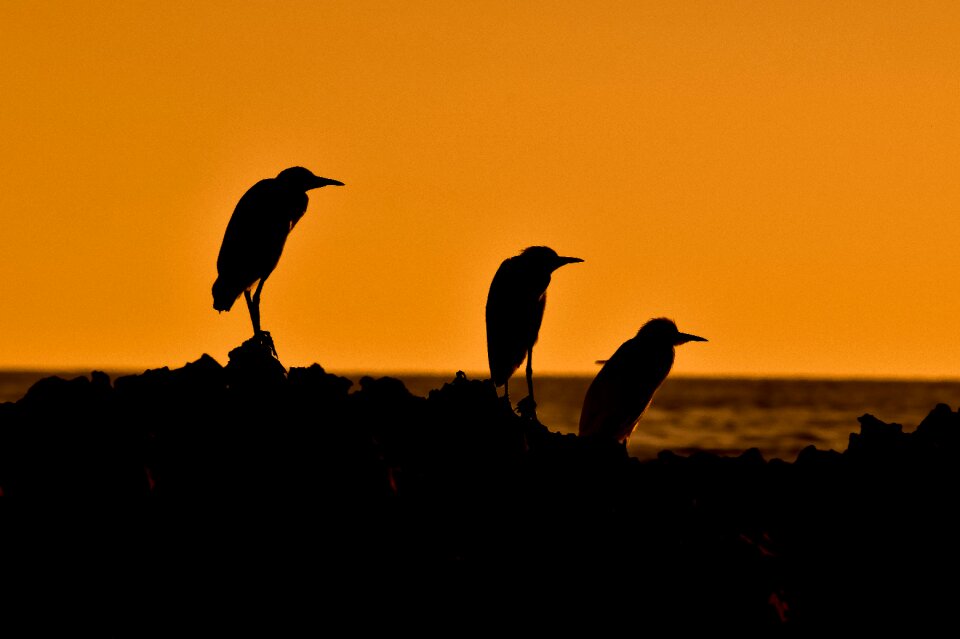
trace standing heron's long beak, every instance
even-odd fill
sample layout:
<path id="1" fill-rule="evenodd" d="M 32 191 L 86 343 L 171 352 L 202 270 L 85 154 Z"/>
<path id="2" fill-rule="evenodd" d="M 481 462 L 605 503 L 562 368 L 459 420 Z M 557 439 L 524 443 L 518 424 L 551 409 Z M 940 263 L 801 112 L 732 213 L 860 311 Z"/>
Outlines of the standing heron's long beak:
<path id="1" fill-rule="evenodd" d="M 334 179 L 327 178 L 321 177 L 317 177 L 316 180 L 311 188 L 317 188 L 330 185 L 339 186 L 343 186 L 344 183 Z"/>
<path id="2" fill-rule="evenodd" d="M 678 333 L 676 342 L 674 343 L 677 345 L 693 341 L 707 342 L 708 340 L 705 338 L 690 334 L 682 333 Z"/>

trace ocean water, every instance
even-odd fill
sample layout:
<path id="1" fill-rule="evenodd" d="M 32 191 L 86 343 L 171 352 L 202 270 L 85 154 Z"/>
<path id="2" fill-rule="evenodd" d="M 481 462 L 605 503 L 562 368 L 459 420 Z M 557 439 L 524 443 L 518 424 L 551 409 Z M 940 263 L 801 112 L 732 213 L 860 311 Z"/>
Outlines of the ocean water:
<path id="1" fill-rule="evenodd" d="M 811 444 L 822 450 L 845 451 L 851 433 L 860 432 L 858 417 L 868 413 L 885 422 L 902 424 L 906 432 L 914 430 L 936 404 L 945 403 L 955 410 L 960 404 L 960 381 L 892 381 L 777 378 L 752 379 L 681 377 L 669 377 L 660 389 L 629 441 L 628 449 L 631 456 L 641 459 L 653 459 L 663 449 L 686 455 L 696 450 L 735 456 L 750 448 L 758 448 L 766 459 L 778 458 L 793 462 L 801 450 Z M 554 432 L 577 433 L 580 411 L 591 377 L 534 377 L 539 420 Z M 451 378 L 397 375 L 415 395 L 425 395 Z M 515 402 L 526 395 L 525 381 L 514 381 L 511 399 Z"/>
<path id="2" fill-rule="evenodd" d="M 850 433 L 859 432 L 858 417 L 868 412 L 883 421 L 902 424 L 907 432 L 912 431 L 936 404 L 945 403 L 955 410 L 960 404 L 960 381 L 892 381 L 771 378 L 761 379 L 703 378 L 674 376 L 664 383 L 629 441 L 629 454 L 640 459 L 652 459 L 663 449 L 683 454 L 699 450 L 735 456 L 750 448 L 758 448 L 765 457 L 793 461 L 801 450 L 811 444 L 822 450 L 846 450 Z M 558 433 L 576 433 L 581 405 L 591 377 L 535 377 L 539 421 Z M 90 373 L 73 371 L 0 371 L 0 402 L 16 401 L 40 378 L 53 374 L 68 378 Z M 413 394 L 423 396 L 452 380 L 453 376 L 395 374 Z M 520 377 L 513 385 L 513 401 L 525 396 L 525 384 Z M 354 390 L 361 375 L 339 373 L 354 381 Z M 124 372 L 108 371 L 112 379 Z"/>

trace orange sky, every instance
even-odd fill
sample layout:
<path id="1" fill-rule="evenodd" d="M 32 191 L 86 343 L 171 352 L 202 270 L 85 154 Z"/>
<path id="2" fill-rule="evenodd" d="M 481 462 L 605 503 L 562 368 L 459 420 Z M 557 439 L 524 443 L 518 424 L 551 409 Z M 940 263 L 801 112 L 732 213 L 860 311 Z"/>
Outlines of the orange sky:
<path id="1" fill-rule="evenodd" d="M 0 367 L 176 367 L 207 352 L 220 361 L 251 332 L 243 303 L 221 316 L 213 310 L 210 289 L 223 230 L 239 197 L 254 182 L 295 164 L 348 184 L 312 192 L 310 208 L 290 238 L 279 266 L 263 290 L 262 317 L 286 366 L 318 363 L 335 372 L 485 370 L 484 303 L 490 281 L 500 261 L 535 243 L 586 259 L 555 274 L 534 360 L 538 372 L 590 372 L 650 317 L 664 315 L 711 342 L 681 347 L 675 372 L 705 374 L 959 377 L 960 367 L 960 2 L 515 2 L 58 2 L 0 2 L 0 216 Z"/>

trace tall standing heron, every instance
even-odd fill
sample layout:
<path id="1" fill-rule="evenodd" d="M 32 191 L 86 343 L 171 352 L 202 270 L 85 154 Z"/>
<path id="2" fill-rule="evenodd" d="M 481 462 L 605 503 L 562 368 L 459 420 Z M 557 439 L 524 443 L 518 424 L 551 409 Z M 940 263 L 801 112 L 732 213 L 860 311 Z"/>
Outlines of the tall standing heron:
<path id="1" fill-rule="evenodd" d="M 581 258 L 560 256 L 552 249 L 542 245 L 525 248 L 521 253 L 502 262 L 491 283 L 486 304 L 487 351 L 491 377 L 497 387 L 503 386 L 507 403 L 509 399 L 508 380 L 526 358 L 526 373 L 529 405 L 535 416 L 535 407 L 532 377 L 532 351 L 542 322 L 546 299 L 546 290 L 550 282 L 553 271 L 566 264 L 582 262 Z"/>
<path id="2" fill-rule="evenodd" d="M 585 397 L 579 423 L 579 435 L 616 441 L 625 445 L 656 392 L 671 370 L 675 357 L 675 346 L 694 341 L 708 341 L 704 338 L 680 332 L 674 322 L 665 318 L 657 318 L 649 321 L 639 330 L 636 336 L 624 342 L 605 363 L 590 385 Z"/>
<path id="3" fill-rule="evenodd" d="M 240 294 L 244 294 L 256 338 L 261 335 L 259 304 L 262 289 L 266 280 L 277 266 L 288 235 L 306 211 L 308 203 L 307 191 L 329 185 L 343 186 L 341 181 L 316 176 L 305 167 L 291 167 L 280 172 L 277 177 L 259 181 L 246 192 L 239 201 L 227 226 L 217 261 L 218 277 L 212 288 L 214 310 L 229 311 Z"/>

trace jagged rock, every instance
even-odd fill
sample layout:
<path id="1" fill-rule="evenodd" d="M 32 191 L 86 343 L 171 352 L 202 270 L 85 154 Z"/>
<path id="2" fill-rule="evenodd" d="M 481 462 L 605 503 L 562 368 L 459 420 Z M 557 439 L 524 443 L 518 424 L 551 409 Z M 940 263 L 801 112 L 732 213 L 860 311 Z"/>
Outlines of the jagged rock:
<path id="1" fill-rule="evenodd" d="M 835 467 L 842 462 L 842 454 L 833 450 L 820 450 L 811 444 L 800 451 L 795 462 L 796 466 L 802 466 L 822 468 L 826 468 Z"/>
<path id="2" fill-rule="evenodd" d="M 247 392 L 272 391 L 280 387 L 286 381 L 287 373 L 285 369 L 278 359 L 271 339 L 261 334 L 249 339 L 239 346 L 230 351 L 226 372 L 229 387 L 241 392 Z"/>
<path id="3" fill-rule="evenodd" d="M 762 466 L 767 463 L 760 450 L 756 447 L 752 447 L 744 452 L 737 458 L 739 462 L 745 465 L 756 466 Z"/>
<path id="4" fill-rule="evenodd" d="M 88 378 L 40 380 L 19 402 L 0 405 L 0 488 L 4 496 L 42 501 L 103 499 L 114 505 L 151 494 L 149 523 L 134 541 L 153 556 L 194 565 L 205 563 L 212 548 L 225 549 L 223 565 L 245 572 L 257 562 L 294 569 L 293 584 L 310 574 L 334 584 L 341 575 L 359 576 L 371 606 L 404 598 L 406 585 L 422 577 L 452 598 L 477 602 L 468 588 L 488 583 L 527 607 L 561 593 L 553 604 L 563 607 L 569 592 L 609 617 L 610 589 L 646 623 L 769 631 L 785 621 L 799 630 L 822 631 L 871 619 L 945 618 L 953 608 L 927 575 L 930 565 L 947 575 L 955 571 L 958 414 L 939 404 L 913 433 L 865 414 L 845 453 L 805 448 L 794 463 L 765 459 L 755 448 L 733 458 L 700 452 L 685 457 L 665 450 L 649 463 L 630 458 L 622 445 L 587 441 L 513 414 L 488 380 L 472 380 L 462 373 L 424 398 L 412 395 L 398 379 L 365 377 L 351 394 L 351 381 L 326 372 L 318 365 L 286 371 L 265 344 L 248 342 L 233 351 L 226 368 L 207 355 L 174 370 L 162 368 L 114 380 L 96 371 Z M 390 584 L 379 592 L 369 584 Z"/>
<path id="5" fill-rule="evenodd" d="M 292 367 L 288 373 L 289 384 L 291 388 L 313 393 L 323 398 L 330 399 L 337 397 L 345 397 L 354 383 L 346 378 L 328 373 L 319 364 L 315 363 L 308 367 Z"/>
<path id="6" fill-rule="evenodd" d="M 862 428 L 859 434 L 851 433 L 846 454 L 851 457 L 861 459 L 874 459 L 885 458 L 897 454 L 899 447 L 907 441 L 901 424 L 888 424 L 869 414 L 865 414 L 857 418 Z"/>
<path id="7" fill-rule="evenodd" d="M 941 403 L 934 407 L 924 420 L 919 424 L 913 435 L 919 444 L 927 448 L 943 449 L 950 454 L 960 453 L 960 412 L 954 412 L 945 404 Z"/>

